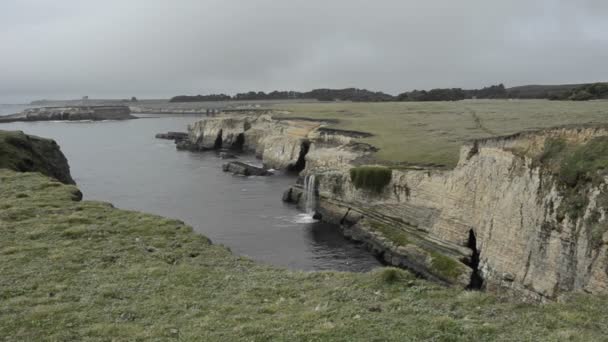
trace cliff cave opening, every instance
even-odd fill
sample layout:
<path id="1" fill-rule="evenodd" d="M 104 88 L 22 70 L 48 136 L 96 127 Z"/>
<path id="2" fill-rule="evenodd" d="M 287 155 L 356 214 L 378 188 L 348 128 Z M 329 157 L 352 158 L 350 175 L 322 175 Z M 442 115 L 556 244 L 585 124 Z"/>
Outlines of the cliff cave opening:
<path id="1" fill-rule="evenodd" d="M 232 150 L 238 151 L 242 151 L 244 146 L 245 140 L 245 138 L 244 133 L 241 133 L 237 135 L 236 139 L 233 143 L 231 147 Z"/>
<path id="2" fill-rule="evenodd" d="M 218 134 L 214 143 L 214 149 L 221 149 L 222 147 L 222 142 L 223 130 L 220 130 Z"/>
<path id="3" fill-rule="evenodd" d="M 301 142 L 300 151 L 298 159 L 296 163 L 292 164 L 288 167 L 288 171 L 293 172 L 298 172 L 298 173 L 304 169 L 306 165 L 306 160 L 305 158 L 310 148 L 310 141 L 306 140 L 305 140 Z"/>
<path id="4" fill-rule="evenodd" d="M 467 245 L 472 251 L 472 255 L 470 260 L 469 265 L 473 270 L 471 276 L 469 286 L 468 284 L 467 289 L 473 290 L 477 290 L 482 289 L 483 285 L 483 279 L 479 271 L 479 262 L 480 252 L 477 247 L 476 236 L 473 230 L 470 230 Z"/>

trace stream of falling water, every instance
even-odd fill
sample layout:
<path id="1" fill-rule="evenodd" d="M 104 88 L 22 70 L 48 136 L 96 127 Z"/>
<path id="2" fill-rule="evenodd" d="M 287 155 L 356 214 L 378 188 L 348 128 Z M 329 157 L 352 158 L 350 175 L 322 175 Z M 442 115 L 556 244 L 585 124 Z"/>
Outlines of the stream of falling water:
<path id="1" fill-rule="evenodd" d="M 315 175 L 309 175 L 305 176 L 304 183 L 305 208 L 305 213 L 300 214 L 296 216 L 296 222 L 301 223 L 313 223 L 317 221 L 314 218 L 315 211 L 316 207 L 315 188 Z"/>

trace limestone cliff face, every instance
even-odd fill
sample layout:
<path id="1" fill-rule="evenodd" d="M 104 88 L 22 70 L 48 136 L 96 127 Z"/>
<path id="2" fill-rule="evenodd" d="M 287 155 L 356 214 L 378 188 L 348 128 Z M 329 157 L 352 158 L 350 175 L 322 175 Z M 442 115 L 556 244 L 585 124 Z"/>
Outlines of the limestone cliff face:
<path id="1" fill-rule="evenodd" d="M 196 122 L 196 123 L 189 127 L 189 138 L 191 142 L 201 149 L 228 148 L 236 148 L 237 140 L 242 139 L 244 133 L 250 126 L 250 119 L 246 117 L 244 118 L 232 118 L 212 118 Z"/>
<path id="2" fill-rule="evenodd" d="M 308 149 L 308 134 L 320 124 L 305 121 L 291 120 L 273 120 L 269 115 L 232 115 L 228 113 L 222 116 L 203 120 L 189 126 L 189 148 L 197 150 L 204 150 L 226 148 L 253 152 L 262 159 L 264 166 L 268 168 L 282 169 L 296 166 L 300 158 L 304 158 L 305 153 Z"/>
<path id="3" fill-rule="evenodd" d="M 559 128 L 470 142 L 461 148 L 459 164 L 452 170 L 417 168 L 393 170 L 390 182 L 381 192 L 359 189 L 352 183 L 349 172 L 355 166 L 372 163 L 373 147 L 357 142 L 354 134 L 324 129 L 321 123 L 299 120 L 274 120 L 267 115 L 225 116 L 204 120 L 190 127 L 189 143 L 201 149 L 233 147 L 256 153 L 268 168 L 292 168 L 297 165 L 303 176 L 315 175 L 318 211 L 324 220 L 339 225 L 346 236 L 364 243 L 388 263 L 408 268 L 428 278 L 447 284 L 477 287 L 536 300 L 553 299 L 566 292 L 581 291 L 606 294 L 608 290 L 607 220 L 608 194 L 607 179 L 602 179 L 574 189 L 566 187 L 549 166 L 538 162 L 550 139 L 557 139 L 573 146 L 585 145 L 597 137 L 608 136 L 606 127 Z M 303 205 L 306 200 L 301 182 L 287 191 L 284 196 L 285 200 Z"/>
<path id="4" fill-rule="evenodd" d="M 554 175 L 535 163 L 533 156 L 541 151 L 547 138 L 559 138 L 575 144 L 583 144 L 595 137 L 608 135 L 606 128 L 562 128 L 474 142 L 462 148 L 459 165 L 452 171 L 419 170 L 393 171 L 391 181 L 381 193 L 359 190 L 353 185 L 347 172 L 348 162 L 341 163 L 321 157 L 320 150 L 309 157 L 324 160 L 328 164 L 316 170 L 322 162 L 317 160 L 307 166 L 306 172 L 317 174 L 321 213 L 326 210 L 330 216 L 346 218 L 354 212 L 361 214 L 359 225 L 364 225 L 365 220 L 391 225 L 410 235 L 411 245 L 418 247 L 431 258 L 434 252 L 439 252 L 455 261 L 472 265 L 472 248 L 479 252 L 479 273 L 484 281 L 485 288 L 496 291 L 504 290 L 535 299 L 554 298 L 563 292 L 580 291 L 595 293 L 608 293 L 608 270 L 606 222 L 606 209 L 601 199 L 608 193 L 606 181 L 590 185 L 576 195 L 586 197 L 580 218 L 561 214 L 573 194 L 564 192 L 563 187 Z M 427 268 L 428 273 L 440 276 L 424 258 L 415 267 Z M 402 250 L 404 258 L 415 259 L 415 255 Z M 462 283 L 464 277 L 454 277 L 451 283 Z M 471 247 L 471 236 L 476 245 Z"/>

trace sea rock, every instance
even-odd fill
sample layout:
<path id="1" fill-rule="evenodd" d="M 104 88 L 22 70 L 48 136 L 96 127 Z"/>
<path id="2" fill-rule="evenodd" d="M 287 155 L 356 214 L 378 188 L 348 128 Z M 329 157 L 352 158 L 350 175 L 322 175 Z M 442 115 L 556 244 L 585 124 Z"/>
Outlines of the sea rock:
<path id="1" fill-rule="evenodd" d="M 293 192 L 293 188 L 290 188 L 284 192 L 282 196 L 282 201 L 288 203 L 295 203 L 293 196 L 292 197 Z"/>
<path id="2" fill-rule="evenodd" d="M 218 155 L 220 159 L 236 159 L 237 157 L 236 155 L 228 152 L 222 151 L 221 153 L 220 151 Z"/>
<path id="3" fill-rule="evenodd" d="M 160 133 L 155 135 L 155 138 L 160 139 L 174 140 L 177 144 L 178 141 L 188 140 L 188 133 L 184 132 L 168 132 L 166 133 Z"/>
<path id="4" fill-rule="evenodd" d="M 223 165 L 222 168 L 224 172 L 230 172 L 234 174 L 242 175 L 247 176 L 266 176 L 272 174 L 266 169 L 254 166 L 241 162 L 230 162 Z"/>
<path id="5" fill-rule="evenodd" d="M 180 141 L 176 141 L 176 149 L 178 150 L 195 152 L 199 152 L 208 151 L 208 149 L 206 149 L 194 143 L 193 143 L 189 140 L 178 140 Z"/>

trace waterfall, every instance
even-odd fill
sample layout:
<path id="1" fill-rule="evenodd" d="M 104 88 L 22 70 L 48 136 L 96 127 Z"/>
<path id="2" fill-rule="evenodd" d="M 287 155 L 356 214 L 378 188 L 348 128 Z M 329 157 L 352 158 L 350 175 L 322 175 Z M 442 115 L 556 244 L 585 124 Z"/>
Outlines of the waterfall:
<path id="1" fill-rule="evenodd" d="M 304 207 L 305 213 L 300 214 L 296 216 L 295 221 L 297 223 L 313 223 L 318 222 L 314 218 L 316 206 L 315 187 L 315 175 L 309 175 L 304 178 Z"/>
<path id="2" fill-rule="evenodd" d="M 305 199 L 305 209 L 306 213 L 312 217 L 316 208 L 315 195 L 315 176 L 313 175 L 306 176 L 304 181 Z"/>

